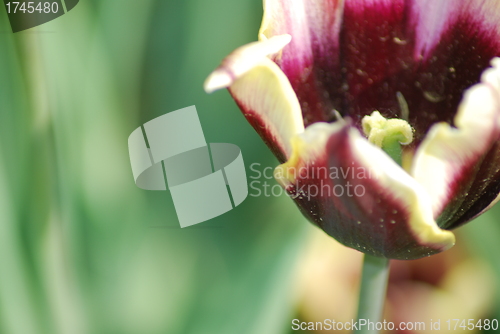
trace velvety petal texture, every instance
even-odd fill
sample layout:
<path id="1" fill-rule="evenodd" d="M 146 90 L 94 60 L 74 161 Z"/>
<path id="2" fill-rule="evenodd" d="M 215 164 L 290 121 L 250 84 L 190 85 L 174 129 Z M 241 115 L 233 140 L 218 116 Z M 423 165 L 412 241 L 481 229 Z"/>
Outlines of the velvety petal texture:
<path id="1" fill-rule="evenodd" d="M 500 33 L 499 29 L 500 3 L 496 0 L 458 0 L 454 1 L 414 0 L 336 0 L 308 1 L 265 0 L 265 13 L 260 36 L 270 36 L 287 33 L 293 37 L 277 63 L 288 77 L 299 99 L 306 126 L 318 121 L 335 121 L 334 109 L 344 116 L 350 116 L 358 127 L 362 118 L 376 110 L 388 118 L 401 117 L 402 111 L 398 93 L 405 99 L 409 110 L 409 121 L 415 129 L 415 145 L 421 141 L 432 124 L 441 121 L 452 123 L 464 90 L 478 82 L 481 74 L 493 57 L 500 55 Z"/>
<path id="2" fill-rule="evenodd" d="M 492 63 L 493 67 L 483 73 L 481 83 L 474 86 L 467 91 L 456 115 L 453 127 L 446 123 L 438 123 L 433 126 L 416 152 L 412 173 L 417 181 L 424 186 L 431 198 L 433 209 L 434 217 L 438 218 L 439 225 L 444 228 L 453 228 L 463 224 L 473 218 L 493 202 L 500 192 L 500 58 L 496 58 Z"/>
<path id="3" fill-rule="evenodd" d="M 307 128 L 305 132 L 293 139 L 294 152 L 288 162 L 275 169 L 275 178 L 299 204 L 304 214 L 337 240 L 345 245 L 373 255 L 401 259 L 415 259 L 442 251 L 452 246 L 455 240 L 453 233 L 440 229 L 434 220 L 428 195 L 422 187 L 384 152 L 372 144 L 347 122 L 317 123 Z"/>

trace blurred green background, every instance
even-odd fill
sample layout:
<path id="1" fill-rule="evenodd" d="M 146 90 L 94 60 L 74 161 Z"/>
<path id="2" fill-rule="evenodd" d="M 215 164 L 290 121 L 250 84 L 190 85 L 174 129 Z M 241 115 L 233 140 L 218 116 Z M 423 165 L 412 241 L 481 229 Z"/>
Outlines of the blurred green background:
<path id="1" fill-rule="evenodd" d="M 234 143 L 241 148 L 247 169 L 253 163 L 274 167 L 277 162 L 241 114 L 227 91 L 206 95 L 202 88 L 204 79 L 231 50 L 256 39 L 262 13 L 261 0 L 227 0 L 97 1 L 83 0 L 67 14 L 44 25 L 16 34 L 12 33 L 4 10 L 0 10 L 0 333 L 18 334 L 49 333 L 76 333 L 260 334 L 291 333 L 291 319 L 306 317 L 303 284 L 319 284 L 313 279 L 300 280 L 304 254 L 313 244 L 311 237 L 316 231 L 299 213 L 292 201 L 284 197 L 250 197 L 236 209 L 203 224 L 180 230 L 169 192 L 143 191 L 134 185 L 128 157 L 127 137 L 135 128 L 159 115 L 196 104 L 207 141 Z M 462 238 L 466 255 L 485 261 L 497 287 L 500 275 L 500 229 L 498 208 L 464 228 Z M 482 316 L 500 317 L 498 291 Z M 333 295 L 329 299 L 340 304 L 344 303 Z M 343 275 L 341 266 L 334 273 Z"/>

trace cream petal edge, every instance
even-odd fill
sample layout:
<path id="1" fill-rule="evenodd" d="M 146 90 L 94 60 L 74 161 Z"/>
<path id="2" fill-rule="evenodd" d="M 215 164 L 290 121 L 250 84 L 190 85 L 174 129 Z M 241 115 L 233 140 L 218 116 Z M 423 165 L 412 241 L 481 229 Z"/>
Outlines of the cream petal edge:
<path id="1" fill-rule="evenodd" d="M 270 5 L 270 1 L 268 0 L 263 0 L 263 16 L 261 24 L 259 31 L 258 36 L 259 41 L 263 41 L 267 40 L 270 36 L 271 34 L 268 30 L 270 29 L 272 20 L 273 20 L 271 13 Z"/>
<path id="2" fill-rule="evenodd" d="M 493 68 L 489 68 L 483 72 L 481 83 L 475 85 L 466 91 L 455 118 L 455 128 L 446 123 L 440 123 L 433 125 L 415 153 L 411 173 L 418 183 L 422 185 L 429 195 L 432 203 L 432 207 L 434 218 L 439 215 L 453 195 L 449 187 L 453 182 L 455 176 L 461 174 L 461 169 L 481 157 L 488 149 L 493 141 L 497 140 L 500 129 L 500 58 L 495 58 L 492 62 Z"/>
<path id="3" fill-rule="evenodd" d="M 236 50 L 223 60 L 221 64 L 207 79 L 205 83 L 205 90 L 208 92 L 227 87 L 247 117 L 251 116 L 257 118 L 264 124 L 267 140 L 279 147 L 287 159 L 291 153 L 291 138 L 295 135 L 304 131 L 304 124 L 300 105 L 296 95 L 287 77 L 277 65 L 266 56 L 279 52 L 292 38 L 288 35 L 279 35 L 265 41 L 251 43 Z"/>
<path id="4" fill-rule="evenodd" d="M 257 65 L 234 82 L 229 89 L 234 98 L 244 110 L 244 114 L 259 117 L 265 126 L 269 134 L 284 152 L 287 159 L 292 152 L 291 140 L 295 135 L 304 132 L 304 125 L 300 105 L 293 89 L 287 78 L 276 64 L 269 59 L 265 58 Z"/>
<path id="5" fill-rule="evenodd" d="M 276 34 L 276 32 L 280 33 L 284 33 L 286 29 L 286 17 L 291 18 L 290 16 L 296 7 L 300 6 L 300 11 L 303 16 L 306 11 L 302 0 L 297 1 L 297 0 L 290 1 L 289 6 L 295 8 L 288 8 L 288 11 L 286 12 L 281 0 L 263 0 L 263 16 L 258 35 L 258 39 L 261 41 L 266 41 Z M 303 21 L 294 16 L 296 24 L 297 26 L 299 21 Z M 289 33 L 292 31 L 287 31 L 285 32 Z"/>
<path id="6" fill-rule="evenodd" d="M 401 201 L 410 214 L 408 225 L 419 244 L 443 250 L 450 248 L 455 244 L 455 235 L 450 231 L 440 229 L 433 218 L 429 196 L 419 183 L 400 167 L 397 163 L 378 147 L 370 143 L 354 128 L 349 128 L 349 139 L 354 150 L 353 154 L 362 166 L 367 169 L 383 190 L 389 192 L 397 200 Z M 294 149 L 289 161 L 277 167 L 275 171 L 275 176 L 278 182 L 284 187 L 295 182 L 294 178 L 289 179 L 286 171 L 287 167 L 294 167 L 299 161 L 306 162 L 313 162 L 319 154 L 325 154 L 325 147 L 328 139 L 332 134 L 341 130 L 345 126 L 340 122 L 333 123 L 315 123 L 308 127 L 303 134 L 299 134 L 292 139 Z"/>

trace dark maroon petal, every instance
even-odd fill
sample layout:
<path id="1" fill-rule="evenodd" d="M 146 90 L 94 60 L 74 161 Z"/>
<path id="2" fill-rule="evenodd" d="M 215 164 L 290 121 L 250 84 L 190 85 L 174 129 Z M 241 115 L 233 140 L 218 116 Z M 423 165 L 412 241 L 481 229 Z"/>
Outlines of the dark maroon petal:
<path id="1" fill-rule="evenodd" d="M 439 229 L 432 217 L 431 205 L 423 188 L 380 149 L 371 144 L 349 125 L 320 123 L 309 126 L 303 135 L 295 137 L 293 153 L 289 161 L 276 169 L 275 176 L 293 198 L 305 216 L 315 223 L 327 233 L 346 246 L 377 256 L 398 259 L 415 259 L 439 252 L 452 246 L 454 241 L 453 235 Z"/>
<path id="2" fill-rule="evenodd" d="M 454 197 L 441 214 L 437 220 L 439 227 L 447 229 L 452 229 L 460 226 L 468 222 L 483 212 L 497 198 L 500 193 L 500 142 L 496 141 L 486 155 L 481 163 L 472 170 L 464 172 L 461 177 L 456 180 L 451 189 L 452 193 L 460 195 Z"/>
<path id="3" fill-rule="evenodd" d="M 492 63 L 493 67 L 486 70 L 483 75 L 480 83 L 467 90 L 454 121 L 455 128 L 443 122 L 433 125 L 428 134 L 416 151 L 412 168 L 412 174 L 415 178 L 427 191 L 433 204 L 433 213 L 440 227 L 448 229 L 454 228 L 467 222 L 489 207 L 499 194 L 500 186 L 500 59 L 496 58 Z"/>
<path id="4" fill-rule="evenodd" d="M 401 109 L 397 97 L 399 91 L 408 104 L 410 124 L 416 129 L 415 135 L 416 143 L 420 141 L 433 123 L 443 121 L 451 124 L 464 90 L 479 81 L 480 75 L 493 57 L 500 54 L 500 45 L 497 34 L 492 33 L 473 16 L 466 12 L 460 13 L 444 27 L 438 43 L 427 50 L 419 50 L 416 45 L 426 36 L 417 36 L 418 26 L 425 17 L 415 19 L 415 15 L 425 16 L 429 13 L 415 13 L 413 1 L 393 1 L 390 7 L 379 6 L 367 7 L 359 6 L 360 1 L 347 1 L 345 8 L 343 26 L 341 34 L 341 58 L 346 70 L 346 80 L 349 88 L 345 96 L 344 113 L 351 116 L 357 121 L 374 110 L 379 110 L 385 117 L 401 117 Z M 457 1 L 458 8 L 463 1 Z M 445 16 L 439 20 L 448 20 Z"/>
<path id="5" fill-rule="evenodd" d="M 396 94 L 402 94 L 409 108 L 409 121 L 416 130 L 416 145 L 434 122 L 444 121 L 451 124 L 464 90 L 479 81 L 480 75 L 492 58 L 500 54 L 500 32 L 491 22 L 500 19 L 498 3 L 492 0 L 480 1 L 455 0 L 452 7 L 447 1 L 409 0 L 346 0 L 340 17 L 332 7 L 339 8 L 326 1 L 300 6 L 291 5 L 286 9 L 291 18 L 299 15 L 293 11 L 303 10 L 302 19 L 281 27 L 280 33 L 291 33 L 293 42 L 283 50 L 282 58 L 277 62 L 289 78 L 300 102 L 306 126 L 314 122 L 335 120 L 333 109 L 338 110 L 342 115 L 351 117 L 359 127 L 362 117 L 378 109 L 386 118 L 401 117 L 401 108 Z M 310 11 L 316 14 L 317 5 L 325 8 L 323 19 L 313 24 Z M 308 24 L 309 36 L 303 33 L 302 24 Z"/>
<path id="6" fill-rule="evenodd" d="M 299 99 L 306 126 L 319 121 L 330 121 L 334 119 L 335 100 L 339 96 L 330 96 L 333 87 L 341 87 L 341 82 L 337 80 L 340 74 L 339 49 L 339 42 L 338 37 L 340 28 L 343 0 L 318 0 L 314 1 L 304 0 L 291 1 L 287 0 L 266 0 L 264 7 L 264 17 L 260 32 L 260 38 L 262 39 L 277 35 L 288 34 L 292 35 L 292 40 L 276 61 L 289 79 Z"/>

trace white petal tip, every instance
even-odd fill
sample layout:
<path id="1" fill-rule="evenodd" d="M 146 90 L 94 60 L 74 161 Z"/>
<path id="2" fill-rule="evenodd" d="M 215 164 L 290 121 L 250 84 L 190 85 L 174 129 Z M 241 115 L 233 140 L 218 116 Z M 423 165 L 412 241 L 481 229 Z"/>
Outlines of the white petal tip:
<path id="1" fill-rule="evenodd" d="M 289 34 L 282 34 L 284 35 L 280 35 L 272 37 L 276 42 L 276 43 L 280 50 L 281 49 L 290 43 L 292 39 L 292 36 Z"/>
<path id="2" fill-rule="evenodd" d="M 204 86 L 205 91 L 208 93 L 224 88 L 228 88 L 236 80 L 269 56 L 279 53 L 291 40 L 292 36 L 288 34 L 281 35 L 275 36 L 265 41 L 255 42 L 243 46 L 237 49 L 224 59 L 221 64 L 206 80 Z"/>
<path id="3" fill-rule="evenodd" d="M 205 92 L 210 94 L 211 93 L 215 91 L 220 89 L 229 87 L 232 84 L 233 80 L 231 76 L 225 71 L 222 69 L 217 69 L 209 75 L 207 79 L 205 80 L 204 87 Z"/>

